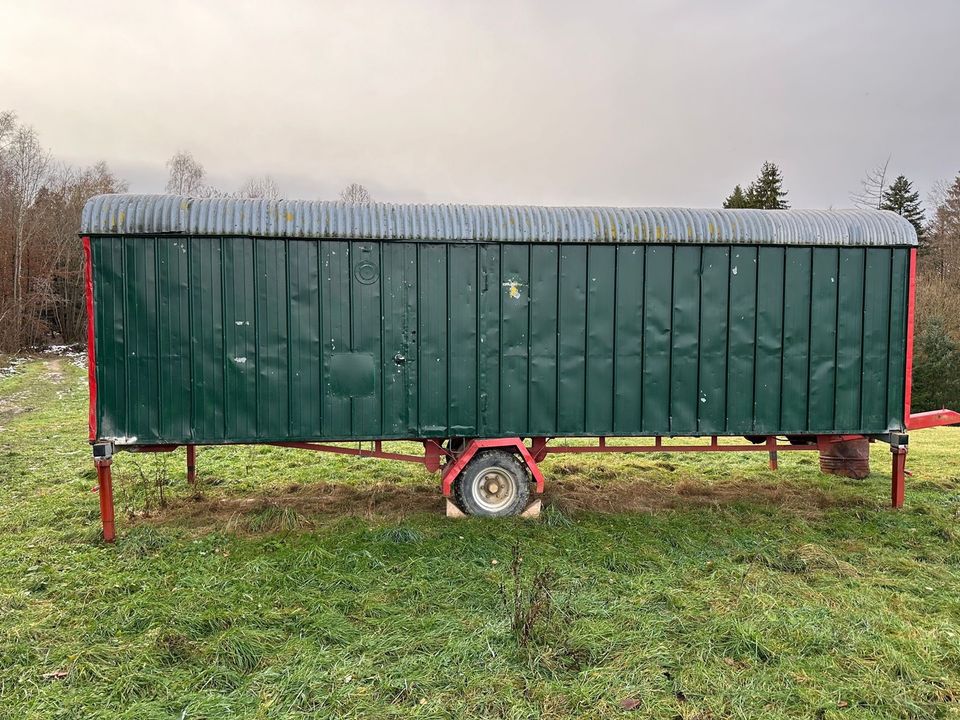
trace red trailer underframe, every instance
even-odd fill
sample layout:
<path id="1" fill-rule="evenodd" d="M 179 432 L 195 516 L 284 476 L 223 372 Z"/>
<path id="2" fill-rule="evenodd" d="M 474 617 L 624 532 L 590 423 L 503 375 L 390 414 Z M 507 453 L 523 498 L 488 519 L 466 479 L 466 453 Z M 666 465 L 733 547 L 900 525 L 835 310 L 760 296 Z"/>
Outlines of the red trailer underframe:
<path id="1" fill-rule="evenodd" d="M 862 439 L 862 435 L 821 435 L 804 444 L 785 443 L 772 436 L 757 444 L 721 443 L 719 436 L 710 436 L 709 441 L 696 444 L 680 444 L 667 442 L 660 436 L 649 438 L 650 442 L 639 444 L 609 444 L 607 436 L 596 438 L 596 444 L 572 445 L 549 445 L 550 437 L 533 437 L 528 446 L 519 438 L 469 439 L 460 450 L 454 451 L 444 446 L 441 440 L 420 440 L 424 448 L 423 455 L 383 451 L 383 441 L 373 441 L 369 447 L 306 442 L 269 443 L 281 447 L 422 464 L 430 472 L 440 471 L 442 492 L 445 497 L 451 497 L 453 483 L 477 452 L 488 449 L 500 449 L 517 454 L 528 468 L 538 494 L 544 491 L 544 477 L 538 465 L 548 454 L 575 453 L 755 452 L 767 452 L 771 470 L 777 470 L 779 452 L 816 451 L 831 443 Z M 111 471 L 112 447 L 104 457 L 95 457 L 104 540 L 111 543 L 115 538 L 115 528 Z M 906 436 L 890 436 L 892 459 L 891 503 L 894 508 L 902 507 L 904 499 L 905 460 L 907 451 Z M 196 445 L 186 445 L 188 483 L 196 480 Z M 134 452 L 173 452 L 179 445 L 149 445 L 124 448 Z M 953 422 L 960 422 L 960 414 L 941 410 L 936 418 L 942 422 L 944 412 L 951 413 Z"/>
<path id="2" fill-rule="evenodd" d="M 538 465 L 548 454 L 567 453 L 716 452 L 768 452 L 770 469 L 777 470 L 777 454 L 782 451 L 819 451 L 824 444 L 864 438 L 860 435 L 820 435 L 813 442 L 797 445 L 779 442 L 775 436 L 769 436 L 760 444 L 720 444 L 718 436 L 711 436 L 709 443 L 685 445 L 665 444 L 663 437 L 653 437 L 651 443 L 632 445 L 608 445 L 606 437 L 599 437 L 595 445 L 548 445 L 549 438 L 535 436 L 528 447 L 519 438 L 471 439 L 457 452 L 444 447 L 441 440 L 422 440 L 424 455 L 383 452 L 381 440 L 373 441 L 371 449 L 309 442 L 273 443 L 277 446 L 357 456 L 420 463 L 430 472 L 442 471 L 442 488 L 444 497 L 450 497 L 454 481 L 478 451 L 493 448 L 505 449 L 518 454 L 529 469 L 539 494 L 543 491 L 544 479 Z M 89 437 L 94 446 L 94 459 L 97 471 L 99 498 L 104 540 L 112 543 L 116 537 L 111 467 L 113 446 L 110 442 L 97 442 L 96 404 L 97 394 L 91 248 L 89 237 L 84 236 L 86 306 L 88 326 L 88 375 L 90 402 L 89 419 Z M 960 423 L 960 413 L 947 409 L 910 415 L 914 335 L 914 312 L 916 277 L 916 249 L 912 249 L 910 257 L 905 373 L 904 416 L 907 430 Z M 905 463 L 907 450 L 906 435 L 893 434 L 884 438 L 890 443 L 892 456 L 891 503 L 894 508 L 902 507 L 904 500 Z M 196 477 L 196 445 L 187 444 L 187 479 L 192 484 Z M 125 448 L 137 452 L 171 452 L 179 445 L 154 445 Z"/>

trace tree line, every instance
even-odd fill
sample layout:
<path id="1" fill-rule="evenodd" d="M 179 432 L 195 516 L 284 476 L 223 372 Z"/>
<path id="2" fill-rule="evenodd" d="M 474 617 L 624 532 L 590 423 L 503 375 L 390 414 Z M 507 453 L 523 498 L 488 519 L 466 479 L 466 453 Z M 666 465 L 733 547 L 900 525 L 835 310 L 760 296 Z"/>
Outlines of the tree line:
<path id="1" fill-rule="evenodd" d="M 85 341 L 84 257 L 76 235 L 84 202 L 96 194 L 126 192 L 128 185 L 103 162 L 87 167 L 74 167 L 58 161 L 43 146 L 34 129 L 19 122 L 13 112 L 0 112 L 0 352 L 11 353 L 56 342 L 70 345 Z M 917 298 L 914 399 L 917 410 L 960 405 L 960 176 L 932 187 L 925 207 L 911 181 L 901 173 L 891 180 L 890 159 L 865 174 L 859 190 L 850 196 L 855 206 L 895 211 L 914 225 L 920 240 Z M 166 192 L 197 197 L 250 197 L 276 200 L 283 195 L 278 183 L 269 175 L 248 178 L 235 192 L 212 186 L 201 162 L 188 152 L 179 151 L 168 160 Z M 788 209 L 789 203 L 783 175 L 776 163 L 764 162 L 756 179 L 745 185 L 736 185 L 722 203 L 724 208 Z M 366 187 L 352 182 L 339 194 L 342 201 L 360 203 L 373 202 Z"/>

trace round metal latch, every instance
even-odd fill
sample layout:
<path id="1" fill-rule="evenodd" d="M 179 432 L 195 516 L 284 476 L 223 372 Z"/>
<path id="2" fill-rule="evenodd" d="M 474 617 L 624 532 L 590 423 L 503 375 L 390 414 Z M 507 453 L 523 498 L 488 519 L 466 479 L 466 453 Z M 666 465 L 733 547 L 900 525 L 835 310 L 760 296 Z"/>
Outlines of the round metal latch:
<path id="1" fill-rule="evenodd" d="M 379 274 L 379 269 L 374 263 L 368 260 L 364 260 L 356 264 L 355 269 L 355 276 L 358 281 L 363 284 L 371 284 L 377 281 Z"/>

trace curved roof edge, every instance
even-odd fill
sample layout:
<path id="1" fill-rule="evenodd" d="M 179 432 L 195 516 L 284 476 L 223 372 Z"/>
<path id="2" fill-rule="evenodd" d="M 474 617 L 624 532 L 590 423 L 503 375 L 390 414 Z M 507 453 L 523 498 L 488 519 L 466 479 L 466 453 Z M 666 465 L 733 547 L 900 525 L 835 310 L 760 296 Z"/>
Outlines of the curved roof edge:
<path id="1" fill-rule="evenodd" d="M 96 235 L 174 234 L 191 235 L 229 235 L 274 238 L 316 238 L 467 242 L 675 243 L 750 244 L 849 246 L 917 246 L 917 237 L 912 224 L 893 212 L 866 210 L 747 210 L 650 208 L 494 206 L 325 202 L 221 198 L 192 198 L 183 196 L 116 194 L 94 196 L 83 207 L 80 234 Z"/>

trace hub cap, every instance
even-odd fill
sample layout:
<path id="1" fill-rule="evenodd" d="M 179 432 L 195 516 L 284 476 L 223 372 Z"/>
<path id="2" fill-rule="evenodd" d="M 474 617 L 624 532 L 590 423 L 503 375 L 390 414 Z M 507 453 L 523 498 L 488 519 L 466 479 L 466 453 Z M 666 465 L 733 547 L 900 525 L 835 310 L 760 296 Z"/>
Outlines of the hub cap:
<path id="1" fill-rule="evenodd" d="M 486 510 L 493 512 L 499 511 L 511 504 L 517 495 L 517 490 L 514 478 L 507 472 L 498 468 L 489 468 L 479 473 L 474 479 L 472 484 L 473 494 L 478 504 Z"/>

